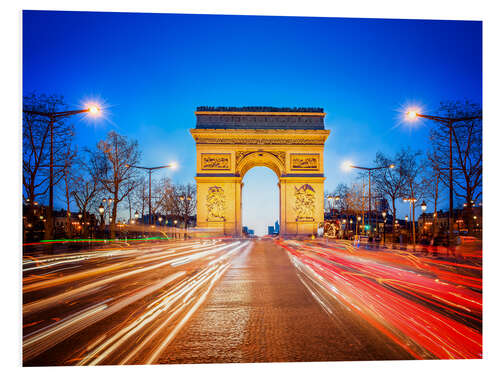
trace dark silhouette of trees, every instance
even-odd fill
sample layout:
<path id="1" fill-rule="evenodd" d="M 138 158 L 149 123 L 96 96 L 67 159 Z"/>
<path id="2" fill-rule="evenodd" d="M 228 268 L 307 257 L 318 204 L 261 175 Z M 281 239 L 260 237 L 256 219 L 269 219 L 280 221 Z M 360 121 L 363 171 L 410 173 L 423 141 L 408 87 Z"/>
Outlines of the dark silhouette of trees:
<path id="1" fill-rule="evenodd" d="M 471 232 L 473 227 L 472 206 L 482 197 L 482 119 L 476 119 L 454 123 L 452 130 L 453 174 L 453 185 L 454 195 L 465 200 L 465 214 L 467 227 Z M 432 158 L 438 169 L 443 172 L 441 176 L 441 182 L 449 189 L 448 173 L 449 137 L 449 128 L 444 124 L 438 123 L 430 130 L 430 139 L 432 147 Z M 439 114 L 446 117 L 456 118 L 480 116 L 483 112 L 479 105 L 465 100 L 463 101 L 450 101 L 441 103 Z"/>
<path id="2" fill-rule="evenodd" d="M 28 222 L 33 221 L 33 208 L 36 200 L 45 200 L 47 193 L 50 189 L 49 180 L 50 146 L 50 123 L 47 117 L 23 112 L 23 193 L 24 199 L 28 205 Z M 53 188 L 64 178 L 66 162 L 66 151 L 72 140 L 74 126 L 64 119 L 53 122 L 53 142 L 54 170 Z M 23 97 L 23 110 L 43 112 L 52 112 L 65 110 L 65 105 L 62 97 L 32 94 Z M 52 212 L 47 212 L 47 217 L 45 230 L 46 234 L 53 230 Z"/>
<path id="3" fill-rule="evenodd" d="M 404 154 L 400 151 L 394 157 L 387 156 L 381 152 L 377 152 L 374 162 L 376 167 L 382 167 L 382 169 L 374 170 L 372 177 L 372 187 L 376 195 L 386 198 L 391 203 L 390 208 L 392 215 L 392 227 L 395 228 L 396 214 L 396 201 L 399 199 L 404 197 L 405 191 L 406 177 L 401 166 L 404 159 Z M 396 166 L 393 168 L 386 168 L 387 166 L 393 164 Z"/>
<path id="4" fill-rule="evenodd" d="M 138 163 L 140 159 L 140 153 L 137 141 L 130 140 L 125 136 L 119 134 L 113 131 L 109 131 L 106 139 L 98 142 L 96 149 L 92 154 L 90 161 L 92 172 L 99 181 L 104 191 L 110 194 L 113 200 L 110 220 L 111 238 L 115 239 L 117 213 L 119 204 L 131 193 L 138 183 L 138 173 L 136 169 L 129 167 L 129 165 L 133 165 Z"/>

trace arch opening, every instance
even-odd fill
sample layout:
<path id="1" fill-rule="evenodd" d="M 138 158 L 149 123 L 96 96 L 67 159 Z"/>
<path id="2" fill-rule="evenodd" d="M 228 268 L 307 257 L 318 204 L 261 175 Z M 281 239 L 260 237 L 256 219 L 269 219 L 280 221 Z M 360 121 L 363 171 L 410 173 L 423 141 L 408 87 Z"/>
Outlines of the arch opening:
<path id="1" fill-rule="evenodd" d="M 255 166 L 246 170 L 243 179 L 241 207 L 242 219 L 242 226 L 254 231 L 255 235 L 259 236 L 268 235 L 268 226 L 273 226 L 274 229 L 278 229 L 280 224 L 280 190 L 278 184 L 279 179 L 271 168 L 267 166 Z"/>

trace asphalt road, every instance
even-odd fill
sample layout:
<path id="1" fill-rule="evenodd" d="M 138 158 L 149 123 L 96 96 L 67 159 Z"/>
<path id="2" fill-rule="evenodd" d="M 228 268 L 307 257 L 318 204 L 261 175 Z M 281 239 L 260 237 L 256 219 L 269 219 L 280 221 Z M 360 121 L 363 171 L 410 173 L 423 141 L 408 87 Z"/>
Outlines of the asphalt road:
<path id="1" fill-rule="evenodd" d="M 172 243 L 147 244 L 23 258 L 23 365 L 28 366 L 177 363 L 379 360 L 426 358 L 480 358 L 482 354 L 482 293 L 481 267 L 477 260 L 436 259 L 398 251 L 378 251 L 355 248 L 346 243 L 258 240 L 207 240 Z"/>

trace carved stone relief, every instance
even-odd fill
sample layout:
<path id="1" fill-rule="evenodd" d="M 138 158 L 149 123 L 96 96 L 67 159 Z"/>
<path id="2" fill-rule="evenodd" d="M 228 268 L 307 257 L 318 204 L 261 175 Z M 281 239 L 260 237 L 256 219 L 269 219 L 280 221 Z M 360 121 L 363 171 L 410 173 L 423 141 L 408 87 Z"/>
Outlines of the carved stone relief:
<path id="1" fill-rule="evenodd" d="M 295 186 L 295 205 L 296 219 L 299 221 L 314 221 L 315 203 L 315 192 L 313 188 L 308 184 L 304 184 L 298 188 Z"/>
<path id="2" fill-rule="evenodd" d="M 319 170 L 319 154 L 291 154 L 291 170 Z"/>
<path id="3" fill-rule="evenodd" d="M 226 200 L 223 188 L 218 186 L 211 186 L 208 190 L 206 201 L 207 211 L 207 221 L 225 221 Z"/>

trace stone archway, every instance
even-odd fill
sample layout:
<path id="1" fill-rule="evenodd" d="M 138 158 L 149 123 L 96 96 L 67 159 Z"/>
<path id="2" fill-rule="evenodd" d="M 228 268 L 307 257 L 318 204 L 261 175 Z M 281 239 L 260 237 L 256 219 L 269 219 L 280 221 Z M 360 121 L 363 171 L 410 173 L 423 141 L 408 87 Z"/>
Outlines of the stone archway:
<path id="1" fill-rule="evenodd" d="M 195 113 L 197 117 L 196 128 L 190 131 L 196 143 L 197 161 L 197 226 L 201 228 L 213 228 L 230 235 L 240 236 L 242 231 L 241 212 L 242 180 L 247 171 L 256 166 L 266 166 L 275 172 L 279 179 L 280 199 L 280 234 L 286 236 L 316 234 L 318 226 L 323 220 L 324 211 L 323 186 L 325 178 L 323 174 L 323 154 L 324 144 L 330 132 L 324 129 L 324 113 L 322 109 L 314 108 L 295 109 L 260 107 L 227 108 L 221 107 L 215 108 L 199 107 Z"/>

